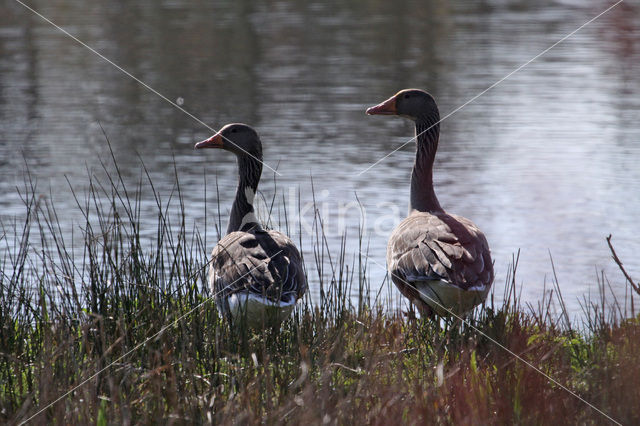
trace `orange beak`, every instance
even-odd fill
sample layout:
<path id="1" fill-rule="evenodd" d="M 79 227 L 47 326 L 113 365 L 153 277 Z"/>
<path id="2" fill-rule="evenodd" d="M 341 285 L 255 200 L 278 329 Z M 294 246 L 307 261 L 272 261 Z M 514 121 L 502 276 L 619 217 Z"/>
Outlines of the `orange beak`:
<path id="1" fill-rule="evenodd" d="M 375 106 L 368 108 L 366 112 L 369 115 L 397 115 L 396 104 L 396 97 L 394 96 Z"/>
<path id="2" fill-rule="evenodd" d="M 222 137 L 219 132 L 207 139 L 202 141 L 195 144 L 195 149 L 212 148 L 224 148 L 224 142 Z"/>

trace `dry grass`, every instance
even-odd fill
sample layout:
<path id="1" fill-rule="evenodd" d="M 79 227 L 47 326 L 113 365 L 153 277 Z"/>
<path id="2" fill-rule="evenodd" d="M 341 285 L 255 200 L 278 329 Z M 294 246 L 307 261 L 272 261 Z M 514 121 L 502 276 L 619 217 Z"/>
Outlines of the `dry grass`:
<path id="1" fill-rule="evenodd" d="M 118 175 L 105 186 L 92 186 L 77 206 L 85 217 L 82 256 L 68 248 L 53 206 L 38 202 L 30 185 L 24 193 L 26 219 L 13 229 L 16 245 L 5 247 L 0 282 L 0 422 L 7 423 L 107 424 L 154 423 L 159 421 L 176 423 L 413 424 L 436 423 L 475 424 L 547 423 L 562 418 L 564 422 L 587 424 L 609 423 L 608 419 L 490 341 L 494 339 L 575 392 L 614 419 L 626 424 L 639 423 L 640 377 L 640 317 L 625 318 L 618 304 L 606 310 L 605 281 L 600 281 L 602 298 L 595 303 L 585 302 L 585 325 L 569 324 L 567 315 L 553 315 L 550 306 L 564 306 L 557 292 L 547 293 L 537 308 L 522 307 L 516 297 L 515 263 L 501 305 L 490 301 L 468 319 L 482 334 L 457 320 L 422 321 L 371 301 L 362 255 L 350 267 L 342 245 L 328 268 L 321 267 L 330 254 L 319 221 L 315 265 L 309 269 L 310 284 L 323 289 L 319 300 L 306 299 L 279 331 L 235 333 L 219 318 L 206 290 L 204 268 L 208 251 L 196 230 L 187 231 L 179 191 L 173 201 L 158 204 L 157 234 L 149 244 L 140 240 L 140 188 L 128 192 Z M 168 216 L 170 202 L 177 203 L 178 213 Z"/>

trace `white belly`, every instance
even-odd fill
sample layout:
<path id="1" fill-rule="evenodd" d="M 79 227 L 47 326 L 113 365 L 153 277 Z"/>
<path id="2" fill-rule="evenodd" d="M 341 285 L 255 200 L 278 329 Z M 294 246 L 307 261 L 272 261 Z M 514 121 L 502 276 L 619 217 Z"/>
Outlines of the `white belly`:
<path id="1" fill-rule="evenodd" d="M 468 290 L 464 290 L 445 281 L 437 280 L 430 280 L 428 281 L 415 281 L 410 283 L 417 288 L 422 300 L 431 307 L 436 314 L 443 316 L 451 316 L 450 311 L 457 315 L 465 313 L 484 301 L 489 290 L 489 286 L 482 288 L 472 288 Z"/>
<path id="2" fill-rule="evenodd" d="M 232 323 L 234 327 L 242 327 L 243 325 L 252 328 L 261 328 L 277 326 L 284 320 L 289 317 L 295 306 L 296 302 L 295 296 L 292 294 L 285 300 L 274 302 L 260 295 L 248 292 L 240 292 L 232 295 L 227 298 L 228 305 Z"/>

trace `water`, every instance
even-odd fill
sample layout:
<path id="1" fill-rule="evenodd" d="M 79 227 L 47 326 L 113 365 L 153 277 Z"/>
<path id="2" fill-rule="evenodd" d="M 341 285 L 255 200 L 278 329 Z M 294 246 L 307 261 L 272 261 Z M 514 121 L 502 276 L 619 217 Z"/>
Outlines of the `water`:
<path id="1" fill-rule="evenodd" d="M 299 188 L 302 206 L 312 200 L 311 177 L 332 248 L 338 249 L 341 232 L 356 237 L 362 218 L 356 195 L 364 210 L 365 239 L 369 241 L 371 283 L 383 282 L 387 234 L 406 212 L 414 145 L 407 145 L 365 173 L 359 173 L 412 137 L 411 124 L 397 118 L 364 116 L 365 109 L 405 87 L 425 88 L 436 97 L 443 117 L 611 5 L 612 1 L 504 2 L 333 1 L 303 2 L 199 1 L 89 2 L 63 0 L 54 2 L 34 1 L 31 6 L 170 99 L 184 99 L 184 108 L 214 128 L 237 121 L 252 124 L 263 137 L 266 164 L 278 170 L 277 187 L 293 203 Z M 471 218 L 486 233 L 496 264 L 496 288 L 500 294 L 511 256 L 521 249 L 518 277 L 524 300 L 535 304 L 551 277 L 550 251 L 570 311 L 579 312 L 578 297 L 595 292 L 596 272 L 604 269 L 617 296 L 625 295 L 625 284 L 609 254 L 605 239 L 609 233 L 630 274 L 640 280 L 638 211 L 640 206 L 640 10 L 637 3 L 625 2 L 442 122 L 435 176 L 437 194 L 446 210 Z M 173 186 L 175 161 L 191 222 L 204 227 L 205 202 L 215 212 L 215 179 L 217 175 L 223 214 L 233 200 L 236 170 L 231 154 L 216 151 L 194 152 L 192 143 L 210 135 L 210 131 L 19 5 L 9 0 L 0 7 L 0 215 L 4 223 L 25 212 L 15 188 L 23 185 L 26 166 L 37 179 L 39 192 L 55 201 L 66 230 L 76 227 L 78 218 L 66 178 L 80 191 L 87 185 L 87 170 L 100 170 L 100 161 L 109 162 L 109 153 L 99 122 L 108 134 L 119 166 L 129 182 L 139 179 L 142 158 L 161 193 L 169 194 Z M 261 187 L 267 198 L 273 193 L 274 173 L 265 168 Z M 304 232 L 302 245 L 310 262 L 312 237 Z M 307 209 L 303 222 L 311 224 L 313 213 Z M 354 253 L 357 243 L 354 237 L 347 250 Z M 207 229 L 211 247 L 215 230 Z M 205 169 L 208 188 L 204 199 Z M 151 204 L 151 193 L 142 195 Z"/>

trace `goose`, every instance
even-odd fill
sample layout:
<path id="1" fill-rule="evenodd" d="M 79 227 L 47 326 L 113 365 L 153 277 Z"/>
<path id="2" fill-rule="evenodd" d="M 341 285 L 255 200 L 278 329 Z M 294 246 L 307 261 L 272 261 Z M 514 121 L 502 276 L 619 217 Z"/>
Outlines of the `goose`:
<path id="1" fill-rule="evenodd" d="M 262 143 L 256 131 L 246 124 L 232 123 L 225 126 L 213 136 L 196 144 L 194 149 L 214 148 L 226 150 L 236 155 L 239 168 L 239 181 L 229 220 L 226 234 L 213 249 L 209 270 L 209 286 L 215 298 L 218 311 L 236 327 L 246 326 L 251 328 L 276 327 L 290 315 L 297 302 L 305 293 L 307 286 L 301 255 L 291 239 L 279 231 L 264 229 L 255 214 L 253 204 L 262 171 Z"/>
<path id="2" fill-rule="evenodd" d="M 368 115 L 396 115 L 415 121 L 417 150 L 411 178 L 409 214 L 391 233 L 387 248 L 387 267 L 393 281 L 403 295 L 416 305 L 423 315 L 433 318 L 436 314 L 442 316 L 460 316 L 485 300 L 494 278 L 493 264 L 488 243 L 484 235 L 476 225 L 468 219 L 446 212 L 441 206 L 436 196 L 433 185 L 433 166 L 439 139 L 439 111 L 433 96 L 419 89 L 405 89 L 379 104 L 366 110 Z"/>

